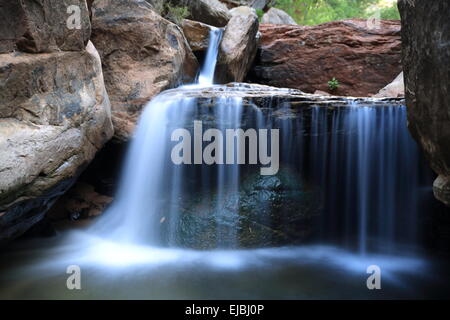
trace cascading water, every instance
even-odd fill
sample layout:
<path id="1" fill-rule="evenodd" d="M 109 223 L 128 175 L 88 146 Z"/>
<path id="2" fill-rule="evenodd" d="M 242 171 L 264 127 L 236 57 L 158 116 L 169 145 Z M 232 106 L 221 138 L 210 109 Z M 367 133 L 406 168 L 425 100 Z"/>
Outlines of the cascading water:
<path id="1" fill-rule="evenodd" d="M 315 107 L 308 111 L 302 111 L 310 114 L 310 124 L 305 115 L 296 120 L 283 120 L 281 124 L 282 130 L 289 132 L 282 141 L 283 150 L 294 150 L 295 155 L 283 154 L 282 163 L 298 163 L 299 170 L 312 183 L 320 187 L 324 214 L 320 228 L 320 239 L 355 249 L 363 254 L 381 247 L 384 253 L 390 252 L 397 243 L 414 244 L 418 237 L 417 230 L 418 211 L 427 195 L 423 187 L 430 184 L 428 172 L 422 162 L 418 148 L 407 130 L 406 110 L 405 106 L 384 106 L 380 107 L 360 106 L 354 104 L 347 107 L 339 107 L 331 110 L 321 107 Z M 309 134 L 303 134 L 306 126 Z"/>
<path id="2" fill-rule="evenodd" d="M 428 266 L 416 252 L 404 250 L 404 245 L 415 246 L 420 238 L 420 213 L 430 209 L 431 187 L 431 174 L 420 158 L 420 154 L 406 127 L 406 108 L 392 103 L 366 99 L 315 98 L 305 95 L 296 96 L 289 90 L 242 84 L 212 86 L 222 30 L 214 28 L 210 34 L 210 46 L 197 84 L 182 87 L 161 93 L 145 107 L 127 154 L 118 191 L 113 204 L 87 231 L 74 231 L 60 243 L 46 251 L 39 247 L 39 261 L 20 269 L 13 265 L 0 272 L 0 279 L 7 283 L 0 296 L 28 298 L 43 290 L 48 294 L 44 297 L 195 299 L 213 298 L 254 299 L 330 297 L 337 298 L 362 298 L 415 297 L 420 294 L 423 279 L 428 290 L 430 281 L 425 270 Z M 239 148 L 246 139 L 237 138 L 235 147 L 221 151 L 228 142 L 219 138 L 221 133 L 240 128 L 268 131 L 279 128 L 279 171 L 273 176 L 261 176 L 261 164 L 250 163 L 249 148 Z M 81 265 L 84 282 L 90 287 L 79 296 L 65 289 L 67 265 Z M 367 291 L 365 273 L 369 265 L 379 265 L 383 273 L 383 296 Z M 191 159 L 190 164 L 176 164 L 172 157 L 176 145 L 188 135 L 192 138 L 190 151 L 176 154 Z M 416 291 L 405 290 L 402 278 L 405 274 L 415 281 Z M 196 158 L 211 147 L 215 143 L 214 161 Z M 274 151 L 272 135 L 264 144 L 258 144 L 258 150 Z M 448 286 L 444 283 L 436 292 L 437 297 L 448 296 Z M 245 151 L 245 165 L 237 162 Z M 228 152 L 232 152 L 235 161 L 227 161 Z M 46 275 L 38 280 L 34 279 L 36 274 Z M 4 261 L 14 261 L 7 256 Z"/>
<path id="3" fill-rule="evenodd" d="M 212 27 L 209 34 L 210 36 L 209 45 L 206 56 L 205 62 L 201 71 L 198 79 L 198 83 L 203 86 L 207 86 L 213 84 L 215 70 L 216 66 L 220 42 L 222 38 L 223 33 L 223 29 L 217 28 Z"/>
<path id="4" fill-rule="evenodd" d="M 418 151 L 406 128 L 406 111 L 404 107 L 386 105 L 377 107 L 359 106 L 350 100 L 349 105 L 336 108 L 320 107 L 304 108 L 294 117 L 279 118 L 275 115 L 278 110 L 293 110 L 289 103 L 277 100 L 270 101 L 265 110 L 247 100 L 252 108 L 244 107 L 244 99 L 237 93 L 245 88 L 225 88 L 222 95 L 209 100 L 214 109 L 200 107 L 201 91 L 212 85 L 222 30 L 213 28 L 210 32 L 210 46 L 197 84 L 167 91 L 155 98 L 146 106 L 127 156 L 118 194 L 114 204 L 92 229 L 92 233 L 120 242 L 170 246 L 187 246 L 210 248 L 238 248 L 245 244 L 250 246 L 294 244 L 306 237 L 294 234 L 310 234 L 316 227 L 319 240 L 339 244 L 363 254 L 382 244 L 391 251 L 395 242 L 413 243 L 419 198 L 420 167 Z M 302 211 L 299 217 L 276 207 L 285 205 L 275 203 L 280 195 L 271 190 L 258 187 L 251 192 L 260 194 L 258 199 L 265 207 L 248 204 L 248 194 L 243 195 L 241 185 L 253 173 L 252 167 L 226 162 L 224 152 L 222 162 L 202 164 L 203 147 L 218 138 L 202 133 L 213 127 L 224 133 L 227 129 L 248 128 L 262 129 L 279 128 L 281 132 L 281 176 L 288 169 L 288 176 L 298 178 L 289 192 L 300 192 L 297 211 Z M 174 145 L 172 133 L 179 128 L 187 128 L 194 140 L 192 165 L 174 164 L 170 156 Z M 258 231 L 262 226 L 283 232 L 284 236 Z M 194 120 L 204 119 L 205 129 L 195 130 Z M 252 241 L 243 240 L 246 229 L 250 230 Z M 409 224 L 397 224 L 407 213 Z M 303 199 L 306 193 L 313 194 L 316 201 Z M 195 236 L 210 244 L 200 246 Z M 254 184 L 271 182 L 254 180 Z M 288 196 L 282 201 L 293 202 Z M 225 147 L 225 141 L 220 141 L 220 146 Z M 300 184 L 312 186 L 309 190 Z M 213 221 L 205 221 L 209 215 Z M 240 149 L 235 146 L 234 154 Z M 322 210 L 312 210 L 316 206 Z"/>
<path id="5" fill-rule="evenodd" d="M 213 81 L 219 46 L 223 30 L 214 27 L 210 32 L 210 44 L 206 57 L 205 63 L 198 77 L 198 84 L 179 88 L 174 92 L 163 93 L 151 101 L 145 108 L 137 127 L 136 133 L 127 156 L 119 189 L 114 205 L 96 225 L 92 228 L 92 232 L 120 242 L 141 243 L 157 245 L 163 242 L 174 245 L 178 226 L 179 199 L 183 193 L 181 187 L 183 183 L 183 168 L 173 164 L 170 158 L 169 143 L 172 131 L 184 126 L 195 117 L 196 103 L 195 99 L 185 98 L 183 90 L 208 86 L 212 85 Z M 220 165 L 216 172 L 216 186 L 211 186 L 206 179 L 203 188 L 218 190 L 215 211 L 225 213 L 225 201 L 222 197 L 228 193 L 236 194 L 238 190 L 239 178 L 239 167 L 236 163 L 227 165 Z M 242 107 L 242 99 L 232 97 L 220 99 L 214 111 L 214 117 L 221 120 L 222 125 L 219 129 L 223 131 L 240 126 Z M 215 242 L 218 247 L 236 245 L 227 241 L 223 241 L 220 233 L 227 232 L 230 240 L 229 233 L 234 231 L 229 228 L 225 231 L 218 227 Z M 165 222 L 169 225 L 165 241 L 162 238 L 160 225 Z M 194 146 L 194 153 L 202 154 L 203 146 Z"/>

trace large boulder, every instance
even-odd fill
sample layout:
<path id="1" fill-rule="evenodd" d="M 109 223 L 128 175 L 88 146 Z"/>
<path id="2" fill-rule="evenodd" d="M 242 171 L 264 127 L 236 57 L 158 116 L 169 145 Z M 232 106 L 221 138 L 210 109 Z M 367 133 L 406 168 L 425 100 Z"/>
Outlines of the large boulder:
<path id="1" fill-rule="evenodd" d="M 258 18 L 253 9 L 246 7 L 239 7 L 239 9 L 233 13 L 233 16 L 225 29 L 219 50 L 217 66 L 216 65 L 215 79 L 216 83 L 242 82 L 246 76 L 253 62 L 256 55 L 258 40 L 257 36 L 259 23 Z"/>
<path id="2" fill-rule="evenodd" d="M 257 15 L 257 13 L 255 9 L 247 6 L 238 6 L 240 7 L 236 7 L 229 10 L 229 12 L 232 18 L 235 15 L 240 15 L 245 14 L 243 15 L 248 15 L 252 14 L 253 15 Z"/>
<path id="3" fill-rule="evenodd" d="M 398 2 L 402 20 L 403 64 L 405 78 L 406 98 L 408 110 L 408 119 L 410 131 L 426 153 L 434 171 L 439 175 L 434 184 L 434 194 L 440 200 L 450 206 L 450 55 L 450 31 L 450 4 L 448 0 L 425 1 L 402 1 Z"/>
<path id="4" fill-rule="evenodd" d="M 404 80 L 404 76 L 402 71 L 394 80 L 394 81 L 389 84 L 378 92 L 374 97 L 377 98 L 393 97 L 400 98 L 405 96 Z"/>
<path id="5" fill-rule="evenodd" d="M 169 0 L 169 3 L 173 6 L 183 6 L 188 8 L 189 14 L 187 18 L 191 20 L 197 21 L 217 27 L 225 27 L 230 19 L 227 6 L 218 0 Z"/>
<path id="6" fill-rule="evenodd" d="M 288 14 L 284 11 L 276 8 L 270 8 L 263 16 L 261 20 L 262 25 L 263 24 L 282 24 L 293 25 L 297 25 L 297 24 L 293 18 Z"/>
<path id="7" fill-rule="evenodd" d="M 375 94 L 389 83 L 402 71 L 401 60 L 401 48 L 400 21 L 386 20 L 380 22 L 380 28 L 371 29 L 366 20 L 355 19 L 327 23 L 315 26 L 273 25 L 260 25 L 260 31 L 262 35 L 256 61 L 249 75 L 249 81 L 280 87 L 296 88 L 311 94 L 317 90 L 330 91 L 328 83 L 334 76 L 339 82 L 339 87 L 333 94 L 356 96 L 367 96 Z"/>
<path id="8" fill-rule="evenodd" d="M 128 139 L 133 131 L 143 106 L 153 97 L 162 91 L 176 86 L 184 82 L 193 81 L 198 68 L 198 63 L 189 46 L 186 39 L 178 26 L 166 20 L 153 11 L 148 3 L 142 0 L 96 0 L 92 7 L 92 40 L 101 55 L 106 86 L 111 99 L 116 138 L 123 141 Z"/>
<path id="9" fill-rule="evenodd" d="M 113 135 L 109 101 L 104 85 L 100 58 L 93 45 L 89 43 L 87 49 L 79 52 L 59 52 L 43 54 L 9 53 L 0 55 L 0 143 L 0 211 L 0 242 L 17 237 L 43 218 L 47 210 L 61 194 L 68 190 L 78 175 L 94 157 L 97 152 Z"/>
<path id="10" fill-rule="evenodd" d="M 184 19 L 181 25 L 184 34 L 193 52 L 198 51 L 206 51 L 209 46 L 210 31 L 212 30 L 212 27 L 206 24 L 197 21 L 193 21 L 188 19 Z"/>
<path id="11" fill-rule="evenodd" d="M 86 0 L 43 0 L 39 1 L 33 0 L 0 0 L 0 53 L 5 53 L 17 50 L 34 53 L 64 51 L 79 51 L 84 49 L 90 37 L 91 30 L 90 27 L 89 15 Z"/>
<path id="12" fill-rule="evenodd" d="M 253 8 L 256 9 L 262 10 L 266 8 L 267 6 L 271 1 L 272 0 L 219 0 L 223 3 L 230 9 L 241 6 L 248 6 Z"/>

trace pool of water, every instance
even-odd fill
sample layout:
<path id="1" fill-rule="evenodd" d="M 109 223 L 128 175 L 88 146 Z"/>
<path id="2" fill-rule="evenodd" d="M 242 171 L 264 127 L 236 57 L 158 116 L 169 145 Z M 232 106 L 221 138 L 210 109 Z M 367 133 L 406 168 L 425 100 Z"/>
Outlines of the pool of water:
<path id="1" fill-rule="evenodd" d="M 431 258 L 425 255 L 415 254 L 395 253 L 391 255 L 370 254 L 362 255 L 332 246 L 319 245 L 243 250 L 224 250 L 202 251 L 119 244 L 90 236 L 78 231 L 62 231 L 58 237 L 50 239 L 36 239 L 19 242 L 0 254 L 0 299 L 7 299 L 410 299 L 449 298 L 450 294 L 448 262 Z M 80 266 L 81 273 L 81 290 L 69 290 L 66 284 L 68 277 L 67 268 L 72 265 Z M 367 286 L 367 267 L 377 265 L 381 271 L 381 289 L 369 290 Z"/>

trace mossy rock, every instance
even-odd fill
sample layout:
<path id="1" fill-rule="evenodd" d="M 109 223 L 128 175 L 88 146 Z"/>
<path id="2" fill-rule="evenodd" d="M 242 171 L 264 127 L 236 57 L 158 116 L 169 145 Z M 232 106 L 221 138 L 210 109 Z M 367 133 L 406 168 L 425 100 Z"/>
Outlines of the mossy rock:
<path id="1" fill-rule="evenodd" d="M 215 192 L 204 194 L 199 194 L 188 200 L 181 201 L 184 205 L 178 210 L 180 217 L 171 217 L 178 221 L 169 228 L 170 223 L 166 224 L 167 228 L 164 233 L 166 237 L 166 243 L 170 238 L 171 245 L 200 249 L 225 248 L 243 248 L 266 247 L 297 244 L 306 240 L 312 233 L 314 220 L 320 213 L 320 202 L 319 192 L 307 186 L 294 171 L 287 169 L 282 169 L 276 176 L 260 176 L 259 172 L 247 175 L 241 183 L 238 191 L 225 191 L 220 195 Z"/>

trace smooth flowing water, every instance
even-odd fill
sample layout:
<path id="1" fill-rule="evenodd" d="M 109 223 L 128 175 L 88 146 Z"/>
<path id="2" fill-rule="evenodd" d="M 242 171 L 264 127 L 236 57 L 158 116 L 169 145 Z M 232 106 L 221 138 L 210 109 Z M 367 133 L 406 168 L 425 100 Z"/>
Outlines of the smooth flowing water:
<path id="1" fill-rule="evenodd" d="M 274 98 L 263 104 L 254 99 L 243 97 L 241 87 L 212 86 L 221 30 L 211 30 L 211 44 L 197 84 L 163 92 L 146 106 L 128 151 L 114 204 L 92 226 L 74 231 L 65 231 L 53 239 L 19 243 L 1 254 L 0 298 L 171 298 L 175 299 L 350 298 L 416 298 L 447 297 L 449 273 L 446 264 L 430 258 L 423 247 L 421 219 L 434 205 L 430 186 L 432 177 L 406 127 L 406 107 L 395 105 L 356 104 L 352 99 L 346 106 L 296 106 L 287 100 Z M 222 153 L 222 148 L 228 141 L 218 139 L 220 133 L 239 128 L 245 129 L 279 130 L 280 169 L 275 176 L 261 176 L 260 169 L 267 166 L 250 161 L 249 149 L 240 149 L 238 144 Z M 181 165 L 173 162 L 172 152 L 182 136 L 179 130 L 191 137 L 191 163 Z M 70 292 L 66 287 L 66 268 L 70 265 L 81 266 L 83 290 Z M 383 290 L 367 290 L 367 269 L 371 264 L 381 267 Z M 205 163 L 201 155 L 211 142 L 216 142 L 215 163 Z M 206 90 L 222 91 L 223 95 L 204 97 Z M 237 160 L 246 151 L 245 164 L 239 164 Z M 233 152 L 233 161 L 227 162 L 228 152 Z"/>

